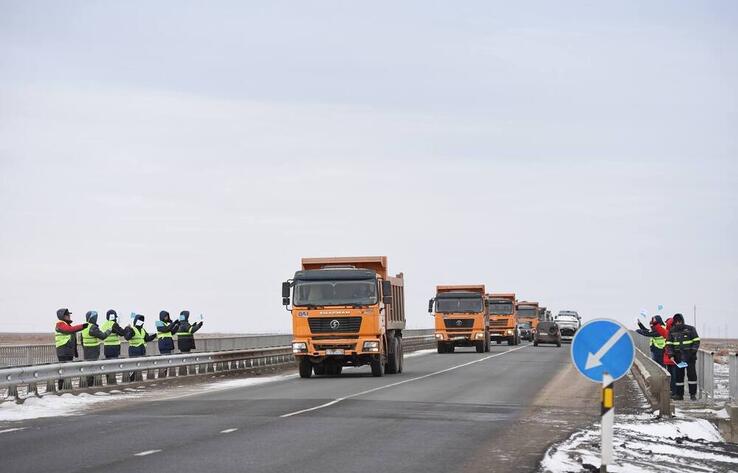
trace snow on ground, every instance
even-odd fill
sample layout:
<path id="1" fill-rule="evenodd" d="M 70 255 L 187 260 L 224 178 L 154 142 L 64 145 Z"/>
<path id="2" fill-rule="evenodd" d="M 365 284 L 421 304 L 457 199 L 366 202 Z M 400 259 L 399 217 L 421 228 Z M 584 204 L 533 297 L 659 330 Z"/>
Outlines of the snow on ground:
<path id="1" fill-rule="evenodd" d="M 436 347 L 432 349 L 427 349 L 419 350 L 404 354 L 404 358 L 411 358 L 419 356 L 422 356 L 437 352 L 437 351 Z"/>
<path id="2" fill-rule="evenodd" d="M 78 415 L 87 409 L 98 406 L 102 403 L 138 398 L 144 393 L 123 393 L 119 391 L 120 395 L 113 396 L 108 393 L 100 393 L 90 394 L 84 393 L 77 395 L 66 393 L 59 396 L 54 395 L 44 396 L 39 398 L 35 397 L 28 398 L 21 405 L 11 401 L 0 403 L 0 421 L 17 421 L 49 417 Z"/>
<path id="3" fill-rule="evenodd" d="M 296 378 L 298 374 L 288 374 L 290 375 L 267 376 L 262 376 L 221 380 L 207 384 L 202 388 L 209 390 L 223 390 L 253 386 L 254 386 Z"/>
<path id="4" fill-rule="evenodd" d="M 708 420 L 692 418 L 658 419 L 649 414 L 633 415 L 616 415 L 614 430 L 615 464 L 608 467 L 610 472 L 634 473 L 729 472 L 738 470 L 738 447 L 725 443 L 716 428 Z M 546 453 L 541 463 L 541 471 L 548 473 L 567 473 L 599 471 L 600 459 L 600 434 L 599 423 L 592 427 L 578 432 L 560 444 L 552 446 Z"/>

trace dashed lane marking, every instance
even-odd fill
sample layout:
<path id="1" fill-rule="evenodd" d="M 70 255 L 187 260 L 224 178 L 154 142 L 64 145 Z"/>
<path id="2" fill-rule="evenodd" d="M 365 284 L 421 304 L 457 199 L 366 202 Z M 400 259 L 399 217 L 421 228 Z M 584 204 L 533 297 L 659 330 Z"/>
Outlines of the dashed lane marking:
<path id="1" fill-rule="evenodd" d="M 160 452 L 163 450 L 157 449 L 155 450 L 149 450 L 141 452 L 134 454 L 134 456 L 145 456 Z"/>
<path id="2" fill-rule="evenodd" d="M 238 430 L 237 428 L 229 428 L 231 429 L 226 429 L 221 431 L 220 433 L 222 434 L 226 434 L 234 432 Z"/>
<path id="3" fill-rule="evenodd" d="M 285 414 L 281 415 L 280 418 L 286 418 L 317 410 L 332 406 L 345 400 L 382 390 L 412 382 L 420 380 L 472 365 L 478 363 L 522 349 L 527 348 L 527 345 L 516 348 L 458 365 L 424 375 L 370 389 L 357 393 L 338 398 L 323 404 L 313 407 Z"/>

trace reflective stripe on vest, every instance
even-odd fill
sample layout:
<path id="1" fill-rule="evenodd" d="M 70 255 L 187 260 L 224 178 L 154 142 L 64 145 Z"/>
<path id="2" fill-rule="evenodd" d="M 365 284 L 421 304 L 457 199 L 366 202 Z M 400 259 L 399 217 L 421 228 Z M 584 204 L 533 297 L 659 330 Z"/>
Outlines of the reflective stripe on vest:
<path id="1" fill-rule="evenodd" d="M 86 328 L 82 330 L 82 342 L 83 346 L 88 347 L 95 347 L 100 345 L 103 341 L 95 337 L 91 336 L 89 332 L 92 326 L 90 323 Z"/>
<path id="2" fill-rule="evenodd" d="M 109 346 L 119 346 L 121 343 L 120 339 L 118 335 L 112 332 L 112 328 L 115 323 L 115 321 L 110 320 L 106 320 L 100 329 L 104 332 L 111 330 L 110 334 L 104 341 L 104 345 Z"/>
<path id="3" fill-rule="evenodd" d="M 187 337 L 188 336 L 192 336 L 192 331 L 193 327 L 191 324 L 189 328 L 186 332 L 179 332 L 178 331 L 177 336 L 183 336 Z"/>
<path id="4" fill-rule="evenodd" d="M 658 336 L 660 337 L 653 337 L 652 339 L 652 343 L 656 348 L 660 349 L 664 349 L 664 348 L 666 344 L 666 340 L 662 337 Z"/>
<path id="5" fill-rule="evenodd" d="M 65 333 L 58 331 L 55 326 L 55 344 L 56 348 L 59 348 L 65 345 L 71 340 L 72 336 L 72 334 Z"/>
<path id="6" fill-rule="evenodd" d="M 133 336 L 129 341 L 129 347 L 137 347 L 141 346 L 145 344 L 145 337 L 146 333 L 145 329 L 141 328 L 140 331 L 136 326 L 131 326 L 133 332 Z"/>

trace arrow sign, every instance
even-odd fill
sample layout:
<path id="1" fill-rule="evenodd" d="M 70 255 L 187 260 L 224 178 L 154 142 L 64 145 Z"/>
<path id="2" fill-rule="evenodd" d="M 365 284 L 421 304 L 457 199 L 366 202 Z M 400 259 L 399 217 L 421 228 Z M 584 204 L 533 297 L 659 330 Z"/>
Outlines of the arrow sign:
<path id="1" fill-rule="evenodd" d="M 601 358 L 619 341 L 621 337 L 627 333 L 627 329 L 620 327 L 616 333 L 598 350 L 596 354 L 589 353 L 586 362 L 585 366 L 585 370 L 589 370 L 596 367 L 601 366 Z"/>
<path id="2" fill-rule="evenodd" d="M 616 321 L 605 319 L 598 319 L 589 322 L 578 330 L 572 342 L 571 351 L 572 362 L 580 373 L 585 377 L 595 382 L 601 383 L 605 372 L 615 380 L 625 375 L 629 370 L 633 362 L 635 351 L 634 345 L 629 333 L 626 328 Z"/>

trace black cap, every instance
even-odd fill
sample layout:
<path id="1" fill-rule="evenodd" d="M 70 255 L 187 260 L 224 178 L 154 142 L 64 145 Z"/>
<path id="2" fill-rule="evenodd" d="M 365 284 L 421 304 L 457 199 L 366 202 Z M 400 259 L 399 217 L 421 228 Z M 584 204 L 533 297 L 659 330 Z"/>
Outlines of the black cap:
<path id="1" fill-rule="evenodd" d="M 673 317 L 673 322 L 676 323 L 684 323 L 684 316 L 680 313 L 676 313 Z"/>
<path id="2" fill-rule="evenodd" d="M 63 320 L 65 316 L 70 315 L 71 315 L 71 312 L 66 308 L 61 308 L 56 311 L 57 318 L 60 320 Z"/>
<path id="3" fill-rule="evenodd" d="M 170 317 L 170 315 L 168 311 L 163 310 L 161 311 L 160 312 L 159 317 L 160 321 L 164 322 L 165 321 Z"/>

